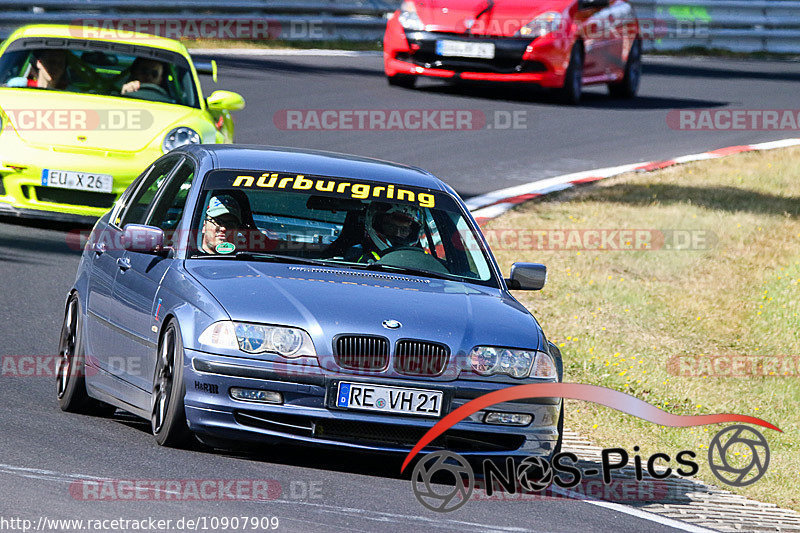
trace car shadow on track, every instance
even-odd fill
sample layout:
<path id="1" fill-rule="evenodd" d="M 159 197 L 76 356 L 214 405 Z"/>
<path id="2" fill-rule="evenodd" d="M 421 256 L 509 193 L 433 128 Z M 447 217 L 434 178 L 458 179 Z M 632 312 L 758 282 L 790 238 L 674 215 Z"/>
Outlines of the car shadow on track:
<path id="1" fill-rule="evenodd" d="M 46 221 L 30 220 L 8 217 L 0 217 L 0 261 L 37 264 L 42 263 L 35 258 L 53 254 L 67 256 L 71 255 L 75 256 L 80 255 L 82 248 L 81 234 L 88 235 L 90 229 L 87 225 L 78 227 Z M 29 230 L 47 230 L 47 232 L 35 231 Z"/>
<path id="2" fill-rule="evenodd" d="M 636 479 L 636 468 L 631 465 L 613 470 L 610 483 L 605 483 L 602 478 L 602 462 L 595 457 L 587 458 L 577 450 L 565 450 L 577 452 L 580 459 L 574 466 L 581 472 L 582 480 L 570 489 L 560 489 L 553 485 L 541 491 L 523 491 L 519 485 L 514 493 L 508 492 L 496 481 L 494 496 L 486 496 L 484 491 L 485 481 L 480 463 L 473 460 L 471 464 L 479 491 L 474 497 L 479 500 L 516 501 L 528 501 L 592 499 L 614 502 L 637 507 L 645 507 L 649 505 L 678 504 L 686 505 L 710 492 L 710 488 L 698 481 L 673 475 L 663 479 L 655 479 L 644 472 L 640 479 Z M 405 454 L 385 454 L 300 445 L 288 441 L 284 444 L 239 444 L 234 448 L 214 448 L 198 443 L 194 444 L 189 452 L 243 460 L 264 465 L 278 465 L 407 481 L 411 480 L 413 469 L 422 454 L 416 457 L 404 472 L 400 471 Z M 149 422 L 119 410 L 112 420 L 148 434 L 150 430 Z M 442 485 L 453 485 L 455 478 L 445 472 L 432 477 L 431 482 Z M 572 481 L 571 474 L 559 474 L 563 481 Z M 530 481 L 536 481 L 529 472 L 526 478 Z M 502 460 L 498 471 L 503 472 Z"/>
<path id="3" fill-rule="evenodd" d="M 427 82 L 416 90 L 430 94 L 437 94 L 489 100 L 559 106 L 568 109 L 590 108 L 595 109 L 655 110 L 662 109 L 703 109 L 727 106 L 728 102 L 712 100 L 689 98 L 640 96 L 630 99 L 613 98 L 590 87 L 584 94 L 580 104 L 576 106 L 569 106 L 562 103 L 556 93 L 536 87 L 509 85 L 492 85 L 465 83 L 449 84 L 438 82 Z"/>

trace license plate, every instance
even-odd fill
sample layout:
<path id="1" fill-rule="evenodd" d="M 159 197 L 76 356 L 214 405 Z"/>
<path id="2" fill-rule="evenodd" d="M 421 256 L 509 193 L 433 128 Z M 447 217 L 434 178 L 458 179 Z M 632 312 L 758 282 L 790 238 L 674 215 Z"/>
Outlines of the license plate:
<path id="1" fill-rule="evenodd" d="M 436 46 L 437 54 L 441 56 L 492 59 L 495 57 L 495 43 L 479 43 L 443 40 L 439 40 Z"/>
<path id="2" fill-rule="evenodd" d="M 339 382 L 336 406 L 340 408 L 424 416 L 440 416 L 443 400 L 443 393 L 438 391 L 393 387 L 347 382 Z"/>
<path id="3" fill-rule="evenodd" d="M 113 184 L 113 176 L 105 174 L 88 173 L 80 172 L 49 169 L 42 169 L 41 184 L 45 186 L 60 188 L 99 192 L 112 192 Z"/>

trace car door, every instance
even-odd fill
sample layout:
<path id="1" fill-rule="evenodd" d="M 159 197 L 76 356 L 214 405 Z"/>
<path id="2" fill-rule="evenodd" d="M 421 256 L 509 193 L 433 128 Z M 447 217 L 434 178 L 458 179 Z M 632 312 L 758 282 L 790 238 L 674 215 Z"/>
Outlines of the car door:
<path id="1" fill-rule="evenodd" d="M 111 358 L 118 353 L 117 334 L 114 328 L 116 321 L 112 318 L 114 307 L 112 296 L 113 284 L 119 269 L 116 262 L 124 256 L 122 245 L 122 230 L 119 224 L 126 207 L 142 184 L 149 181 L 151 173 L 159 174 L 167 167 L 176 165 L 174 157 L 171 161 L 159 161 L 148 167 L 133 183 L 121 197 L 106 223 L 99 223 L 93 232 L 90 244 L 89 260 L 91 263 L 88 284 L 86 333 L 85 340 L 87 344 L 85 351 L 88 364 L 107 372 L 111 371 Z"/>
<path id="2" fill-rule="evenodd" d="M 584 42 L 585 57 L 584 64 L 584 82 L 596 81 L 606 75 L 609 62 L 610 46 L 613 30 L 611 26 L 611 7 L 600 2 L 597 6 L 585 7 L 580 10 L 576 18 L 581 25 Z"/>
<path id="3" fill-rule="evenodd" d="M 122 369 L 130 352 L 130 338 L 125 327 L 126 317 L 121 314 L 121 308 L 114 294 L 114 284 L 121 271 L 120 265 L 124 264 L 125 252 L 122 241 L 123 227 L 129 220 L 143 217 L 149 204 L 148 197 L 152 198 L 182 158 L 178 155 L 161 159 L 155 162 L 135 185 L 126 193 L 123 204 L 115 210 L 92 252 L 93 260 L 92 277 L 90 281 L 88 318 L 89 328 L 88 341 L 91 347 L 93 364 L 108 373 L 117 376 L 123 373 Z"/>
<path id="4" fill-rule="evenodd" d="M 157 316 L 161 311 L 160 301 L 156 297 L 165 274 L 174 261 L 172 254 L 162 255 L 126 251 L 120 263 L 113 290 L 113 299 L 117 308 L 118 316 L 122 318 L 120 327 L 124 329 L 124 342 L 126 346 L 126 362 L 121 366 L 122 378 L 143 391 L 151 393 L 156 361 L 156 348 L 158 339 Z M 125 219 L 122 224 L 143 224 L 158 227 L 165 231 L 165 236 L 170 236 L 182 217 L 187 196 L 195 174 L 195 163 L 187 158 L 182 160 L 161 186 L 144 211 L 139 215 Z"/>

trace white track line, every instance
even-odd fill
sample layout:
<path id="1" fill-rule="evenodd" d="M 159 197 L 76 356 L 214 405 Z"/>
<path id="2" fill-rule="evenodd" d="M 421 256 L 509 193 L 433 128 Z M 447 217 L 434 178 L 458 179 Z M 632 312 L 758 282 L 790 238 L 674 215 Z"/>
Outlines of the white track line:
<path id="1" fill-rule="evenodd" d="M 499 216 L 525 200 L 526 195 L 533 197 L 567 189 L 586 181 L 598 181 L 629 172 L 649 172 L 685 163 L 715 159 L 741 153 L 779 149 L 800 145 L 800 137 L 749 145 L 734 146 L 697 154 L 692 154 L 661 161 L 644 162 L 571 173 L 494 191 L 471 198 L 465 202 L 475 218 L 482 222 Z"/>

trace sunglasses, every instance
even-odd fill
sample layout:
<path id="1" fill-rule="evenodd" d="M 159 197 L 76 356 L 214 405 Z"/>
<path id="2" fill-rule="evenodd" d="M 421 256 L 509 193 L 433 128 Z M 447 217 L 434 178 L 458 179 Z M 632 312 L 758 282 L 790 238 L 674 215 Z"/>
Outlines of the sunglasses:
<path id="1" fill-rule="evenodd" d="M 232 228 L 237 227 L 241 224 L 234 218 L 214 218 L 207 215 L 206 221 L 211 223 L 218 227 Z"/>

